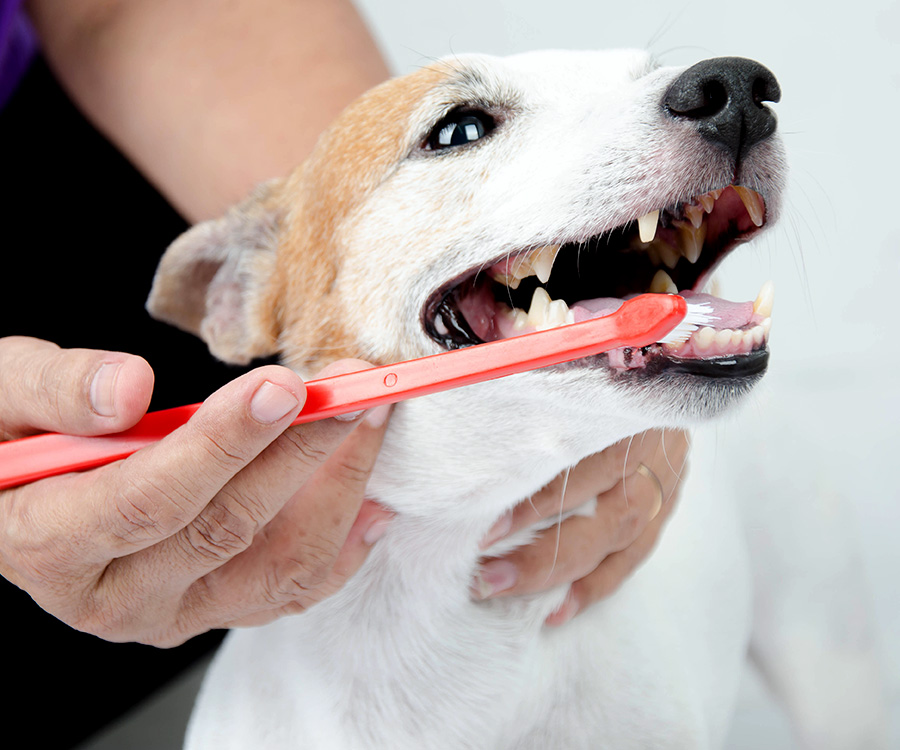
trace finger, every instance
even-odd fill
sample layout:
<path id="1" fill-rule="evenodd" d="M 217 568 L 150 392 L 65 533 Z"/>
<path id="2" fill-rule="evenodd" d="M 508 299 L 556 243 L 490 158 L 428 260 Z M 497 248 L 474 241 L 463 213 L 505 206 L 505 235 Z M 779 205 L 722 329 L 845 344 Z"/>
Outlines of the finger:
<path id="1" fill-rule="evenodd" d="M 135 424 L 146 412 L 153 389 L 153 373 L 148 363 L 140 357 L 123 353 L 80 349 L 62 349 L 52 343 L 27 337 L 7 337 L 0 340 L 0 440 L 12 439 L 44 431 L 64 432 L 70 434 L 93 435 L 122 431 Z"/>
<path id="2" fill-rule="evenodd" d="M 386 425 L 382 419 L 381 424 L 364 421 L 259 535 L 250 548 L 197 583 L 184 598 L 185 617 L 207 627 L 217 623 L 242 621 L 261 613 L 298 612 L 336 592 L 363 563 L 371 546 L 384 531 L 393 513 L 371 502 L 363 503 L 366 485 L 383 441 Z"/>
<path id="3" fill-rule="evenodd" d="M 597 568 L 584 577 L 573 582 L 562 605 L 546 619 L 546 625 L 557 626 L 563 624 L 592 604 L 613 594 L 622 584 L 649 556 L 658 540 L 664 525 L 675 508 L 676 503 L 670 500 L 664 504 L 659 514 L 647 526 L 637 539 L 625 549 L 607 556 Z"/>
<path id="4" fill-rule="evenodd" d="M 305 387 L 297 375 L 286 368 L 269 365 L 242 376 L 213 394 L 187 423 L 156 444 L 144 448 L 127 459 L 83 474 L 54 477 L 11 491 L 19 505 L 33 505 L 28 512 L 40 515 L 42 524 L 30 523 L 32 532 L 38 534 L 49 550 L 70 550 L 63 563 L 105 564 L 110 560 L 147 548 L 174 534 L 191 522 L 217 493 L 245 466 L 282 433 L 297 414 L 305 397 Z"/>
<path id="5" fill-rule="evenodd" d="M 659 512 L 662 504 L 661 492 L 656 482 L 648 480 L 643 474 L 636 472 L 598 497 L 594 513 L 589 516 L 573 516 L 554 526 L 541 532 L 531 544 L 524 546 L 501 558 L 490 560 L 481 566 L 475 586 L 481 599 L 497 595 L 514 595 L 538 592 L 579 579 L 593 570 L 610 554 L 628 547 Z"/>
<path id="6" fill-rule="evenodd" d="M 567 512 L 582 505 L 610 489 L 633 472 L 642 454 L 641 445 L 633 449 L 635 438 L 628 438 L 582 460 L 575 466 L 565 471 L 529 499 L 519 504 L 497 522 L 481 543 L 481 548 L 486 549 L 500 539 L 532 526 L 544 519 Z"/>
<path id="7" fill-rule="evenodd" d="M 150 577 L 154 581 L 164 581 L 170 590 L 182 592 L 196 580 L 222 565 L 249 547 L 258 533 L 305 484 L 319 491 L 325 499 L 333 500 L 327 510 L 335 515 L 347 514 L 347 509 L 342 504 L 343 497 L 350 495 L 356 504 L 346 522 L 345 532 L 357 514 L 367 478 L 383 436 L 383 429 L 379 428 L 368 438 L 374 452 L 371 456 L 359 447 L 360 440 L 349 439 L 348 435 L 362 420 L 327 419 L 291 428 L 280 436 L 210 499 L 194 518 L 175 534 L 153 546 L 116 562 L 106 574 L 120 585 L 120 580 Z M 332 375 L 372 366 L 358 361 L 342 361 L 327 368 L 323 373 Z"/>

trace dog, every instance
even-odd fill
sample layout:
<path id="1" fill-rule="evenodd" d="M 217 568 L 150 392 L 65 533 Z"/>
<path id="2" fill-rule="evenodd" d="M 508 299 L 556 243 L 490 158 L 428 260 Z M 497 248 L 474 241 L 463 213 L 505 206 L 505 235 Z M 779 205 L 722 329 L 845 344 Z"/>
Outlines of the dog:
<path id="1" fill-rule="evenodd" d="M 388 364 L 613 312 L 625 297 L 644 292 L 679 293 L 712 306 L 715 321 L 682 344 L 630 348 L 397 404 L 368 492 L 398 515 L 361 570 L 341 591 L 302 615 L 230 634 L 207 674 L 185 741 L 189 750 L 237 748 L 519 750 L 720 747 L 727 732 L 753 624 L 750 564 L 733 500 L 696 469 L 671 524 L 650 559 L 612 596 L 558 629 L 543 627 L 544 619 L 561 605 L 566 588 L 526 597 L 474 602 L 468 588 L 482 553 L 478 543 L 501 515 L 582 458 L 647 429 L 693 426 L 723 414 L 744 399 L 767 370 L 772 291 L 765 285 L 755 303 L 730 303 L 704 291 L 722 258 L 778 220 L 786 178 L 785 154 L 770 103 L 780 100 L 779 82 L 764 65 L 742 58 L 717 58 L 681 68 L 662 67 L 643 51 L 543 51 L 502 58 L 478 55 L 452 57 L 376 87 L 350 106 L 322 136 L 310 158 L 286 178 L 269 181 L 222 218 L 198 225 L 175 241 L 161 261 L 147 306 L 154 316 L 203 337 L 216 357 L 236 364 L 275 354 L 302 375 L 344 356 Z M 800 716 L 800 736 L 819 747 L 868 747 L 865 722 L 835 734 L 826 705 Z M 486 554 L 500 554 L 534 537 L 522 532 Z M 765 666 L 779 672 L 777 652 Z"/>

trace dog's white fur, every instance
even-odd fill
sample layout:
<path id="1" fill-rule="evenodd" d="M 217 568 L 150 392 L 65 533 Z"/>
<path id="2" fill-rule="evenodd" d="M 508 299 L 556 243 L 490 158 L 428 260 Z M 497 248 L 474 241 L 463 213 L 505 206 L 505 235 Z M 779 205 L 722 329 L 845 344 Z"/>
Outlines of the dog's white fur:
<path id="1" fill-rule="evenodd" d="M 720 413 L 741 395 L 727 386 L 712 389 L 680 381 L 623 385 L 603 369 L 563 368 L 523 374 L 398 405 L 368 491 L 398 515 L 360 572 L 339 593 L 298 617 L 230 634 L 206 678 L 187 738 L 189 750 L 236 748 L 444 749 L 706 748 L 720 746 L 728 726 L 751 628 L 751 577 L 741 530 L 729 493 L 704 485 L 707 471 L 697 471 L 653 557 L 613 596 L 556 630 L 541 625 L 562 601 L 564 589 L 529 597 L 475 603 L 468 594 L 482 538 L 499 516 L 581 458 L 651 427 L 684 426 Z M 744 160 L 739 176 L 724 152 L 700 138 L 691 125 L 665 116 L 659 102 L 681 69 L 659 67 L 640 51 L 591 53 L 540 52 L 503 59 L 475 56 L 447 60 L 364 101 L 326 137 L 310 164 L 220 220 L 194 229 L 172 247 L 160 267 L 150 306 L 155 313 L 202 334 L 216 354 L 237 361 L 278 350 L 298 371 L 345 353 L 383 363 L 435 353 L 439 347 L 422 331 L 422 306 L 439 285 L 480 264 L 521 248 L 591 237 L 660 207 L 736 181 L 765 194 L 770 221 L 778 215 L 785 170 L 778 137 L 760 143 Z M 473 146 L 464 158 L 443 158 L 417 149 L 429 127 L 457 103 L 488 102 L 506 119 L 487 147 Z M 323 165 L 341 160 L 353 168 L 322 177 Z M 318 202 L 312 196 L 325 182 L 331 192 Z M 186 293 L 178 279 L 202 286 Z M 522 534 L 504 548 L 529 541 Z"/>

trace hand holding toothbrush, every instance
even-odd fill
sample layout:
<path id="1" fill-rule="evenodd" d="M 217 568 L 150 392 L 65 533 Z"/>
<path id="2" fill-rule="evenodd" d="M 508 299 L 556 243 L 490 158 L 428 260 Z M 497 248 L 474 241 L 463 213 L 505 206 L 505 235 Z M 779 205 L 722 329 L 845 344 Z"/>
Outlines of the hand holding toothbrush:
<path id="1" fill-rule="evenodd" d="M 364 498 L 365 484 L 385 433 L 386 407 L 354 420 L 331 419 L 286 430 L 305 400 L 305 385 L 286 368 L 267 366 L 242 376 L 211 396 L 188 424 L 162 441 L 122 461 L 92 471 L 49 478 L 0 493 L 0 573 L 30 594 L 40 606 L 74 627 L 113 641 L 134 641 L 161 646 L 173 646 L 211 628 L 258 624 L 307 607 L 334 592 L 362 564 L 370 547 L 389 523 L 390 513 Z M 153 372 L 143 359 L 120 353 L 62 349 L 34 338 L 0 338 L 0 440 L 48 430 L 97 435 L 127 428 L 144 415 L 153 386 Z M 332 373 L 361 367 L 357 363 L 332 365 Z"/>

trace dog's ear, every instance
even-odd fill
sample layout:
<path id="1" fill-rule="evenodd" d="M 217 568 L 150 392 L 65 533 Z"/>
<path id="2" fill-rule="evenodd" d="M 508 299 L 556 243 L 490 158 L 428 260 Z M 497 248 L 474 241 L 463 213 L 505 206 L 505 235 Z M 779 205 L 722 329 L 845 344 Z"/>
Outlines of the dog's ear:
<path id="1" fill-rule="evenodd" d="M 146 307 L 152 316 L 203 338 L 216 357 L 231 363 L 245 364 L 254 358 L 276 353 L 277 332 L 271 290 L 279 231 L 284 213 L 279 202 L 281 180 L 275 180 L 263 184 L 241 203 L 229 210 L 224 217 L 196 225 L 170 245 L 158 266 Z"/>

